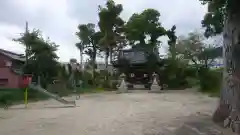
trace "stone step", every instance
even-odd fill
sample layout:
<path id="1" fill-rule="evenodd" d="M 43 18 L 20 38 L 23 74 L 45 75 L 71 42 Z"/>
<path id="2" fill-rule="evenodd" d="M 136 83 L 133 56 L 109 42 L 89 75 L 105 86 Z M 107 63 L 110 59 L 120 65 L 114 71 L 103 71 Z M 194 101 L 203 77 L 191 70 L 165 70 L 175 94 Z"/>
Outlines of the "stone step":
<path id="1" fill-rule="evenodd" d="M 133 84 L 133 87 L 128 87 L 129 90 L 149 90 L 149 88 L 145 88 L 145 85 L 143 84 L 141 85 L 137 84 Z"/>

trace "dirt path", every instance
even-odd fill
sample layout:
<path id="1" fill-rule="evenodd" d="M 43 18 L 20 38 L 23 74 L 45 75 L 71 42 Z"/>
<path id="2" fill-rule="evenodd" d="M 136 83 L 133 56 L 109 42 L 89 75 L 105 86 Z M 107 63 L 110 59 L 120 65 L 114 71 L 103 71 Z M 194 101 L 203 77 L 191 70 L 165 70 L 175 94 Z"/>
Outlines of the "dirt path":
<path id="1" fill-rule="evenodd" d="M 205 135 L 210 129 L 201 132 L 197 127 L 202 124 L 199 120 L 204 120 L 205 124 L 203 125 L 211 124 L 211 122 L 206 123 L 209 117 L 215 109 L 217 104 L 217 99 L 208 97 L 198 93 L 176 91 L 178 92 L 170 92 L 155 94 L 143 92 L 119 94 L 111 93 L 84 95 L 77 102 L 78 107 L 74 108 L 65 107 L 57 102 L 52 100 L 42 102 L 32 103 L 30 104 L 28 109 L 21 109 L 23 105 L 16 106 L 7 111 L 0 110 L 0 135 L 189 135 Z M 211 129 L 211 133 L 216 131 L 216 135 L 220 135 L 219 131 Z M 196 126 L 192 127 L 193 123 L 190 122 L 195 122 Z M 206 127 L 214 127 L 213 123 L 212 125 Z"/>

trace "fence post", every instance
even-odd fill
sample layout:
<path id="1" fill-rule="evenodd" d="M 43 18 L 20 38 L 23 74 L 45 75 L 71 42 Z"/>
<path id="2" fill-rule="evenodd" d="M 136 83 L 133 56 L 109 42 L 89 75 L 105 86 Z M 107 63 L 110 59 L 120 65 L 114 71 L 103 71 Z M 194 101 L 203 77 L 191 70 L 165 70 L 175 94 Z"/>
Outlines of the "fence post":
<path id="1" fill-rule="evenodd" d="M 27 108 L 28 100 L 28 88 L 26 86 L 24 94 L 24 98 L 25 108 Z"/>

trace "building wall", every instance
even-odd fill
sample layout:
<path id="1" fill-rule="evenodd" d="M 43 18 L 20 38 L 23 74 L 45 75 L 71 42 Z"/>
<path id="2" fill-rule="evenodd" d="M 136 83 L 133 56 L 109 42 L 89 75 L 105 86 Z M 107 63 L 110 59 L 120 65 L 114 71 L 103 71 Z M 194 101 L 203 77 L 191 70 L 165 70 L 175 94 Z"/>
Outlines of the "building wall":
<path id="1" fill-rule="evenodd" d="M 11 69 L 10 69 L 7 67 L 3 68 L 0 68 L 0 88 L 19 88 L 20 84 L 21 77 L 12 72 Z"/>
<path id="2" fill-rule="evenodd" d="M 6 62 L 9 63 L 11 63 L 11 60 L 7 57 L 4 56 L 0 54 L 0 88 L 18 88 L 20 85 L 21 77 L 14 73 L 14 71 L 13 73 L 9 67 L 6 67 Z"/>
<path id="3" fill-rule="evenodd" d="M 10 61 L 8 57 L 5 56 L 0 54 L 0 68 L 5 67 L 6 61 Z"/>

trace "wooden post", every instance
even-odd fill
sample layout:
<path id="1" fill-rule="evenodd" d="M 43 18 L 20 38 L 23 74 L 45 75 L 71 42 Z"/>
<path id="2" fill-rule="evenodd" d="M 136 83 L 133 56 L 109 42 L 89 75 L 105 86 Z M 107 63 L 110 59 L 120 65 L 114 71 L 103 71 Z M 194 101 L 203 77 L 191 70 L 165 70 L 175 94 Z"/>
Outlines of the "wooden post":
<path id="1" fill-rule="evenodd" d="M 25 75 L 24 78 L 24 82 L 23 80 L 24 84 L 24 89 L 25 87 L 24 94 L 24 100 L 25 108 L 27 108 L 28 102 L 28 89 L 29 83 L 30 85 L 32 81 L 32 77 L 30 76 Z"/>

